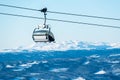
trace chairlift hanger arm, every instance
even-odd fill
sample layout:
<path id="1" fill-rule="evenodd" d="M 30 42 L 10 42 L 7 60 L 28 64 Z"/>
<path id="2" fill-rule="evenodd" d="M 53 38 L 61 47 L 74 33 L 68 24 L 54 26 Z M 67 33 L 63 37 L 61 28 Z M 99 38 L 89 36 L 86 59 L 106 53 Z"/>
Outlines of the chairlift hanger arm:
<path id="1" fill-rule="evenodd" d="M 46 17 L 47 13 L 45 12 L 47 12 L 47 8 L 42 8 L 44 9 L 39 10 L 44 13 L 44 24 L 42 24 L 46 26 Z"/>

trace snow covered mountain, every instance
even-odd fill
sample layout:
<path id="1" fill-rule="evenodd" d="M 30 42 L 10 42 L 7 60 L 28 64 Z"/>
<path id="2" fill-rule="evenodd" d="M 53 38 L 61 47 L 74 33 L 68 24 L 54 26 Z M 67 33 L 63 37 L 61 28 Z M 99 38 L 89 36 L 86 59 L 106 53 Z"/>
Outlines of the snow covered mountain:
<path id="1" fill-rule="evenodd" d="M 13 52 L 28 51 L 59 51 L 74 50 L 94 50 L 92 49 L 96 50 L 94 49 L 98 50 L 109 49 L 120 48 L 120 42 L 115 43 L 111 43 L 99 42 L 84 42 L 80 41 L 82 42 L 78 41 L 62 41 L 64 42 L 49 43 L 35 43 L 29 46 L 20 47 L 13 49 L 8 49 L 0 50 L 0 52 Z"/>
<path id="2" fill-rule="evenodd" d="M 29 46 L 14 48 L 16 49 L 5 49 L 0 51 L 0 80 L 120 80 L 120 42 L 116 43 L 95 42 L 90 42 L 70 41 L 63 41 L 65 42 L 47 43 L 36 43 Z"/>

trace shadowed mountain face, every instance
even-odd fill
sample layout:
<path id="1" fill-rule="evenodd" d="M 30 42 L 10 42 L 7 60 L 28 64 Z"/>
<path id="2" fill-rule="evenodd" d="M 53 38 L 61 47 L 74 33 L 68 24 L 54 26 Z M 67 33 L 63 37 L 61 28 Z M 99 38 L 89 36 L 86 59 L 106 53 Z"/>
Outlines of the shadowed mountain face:
<path id="1" fill-rule="evenodd" d="M 0 80 L 119 80 L 120 78 L 120 49 L 118 45 L 114 43 L 114 46 L 112 43 L 111 45 L 107 43 L 93 43 L 73 42 L 64 42 L 62 43 L 46 43 L 40 44 L 40 43 L 33 45 L 29 47 L 20 48 L 14 49 L 10 49 L 4 50 L 0 52 Z"/>

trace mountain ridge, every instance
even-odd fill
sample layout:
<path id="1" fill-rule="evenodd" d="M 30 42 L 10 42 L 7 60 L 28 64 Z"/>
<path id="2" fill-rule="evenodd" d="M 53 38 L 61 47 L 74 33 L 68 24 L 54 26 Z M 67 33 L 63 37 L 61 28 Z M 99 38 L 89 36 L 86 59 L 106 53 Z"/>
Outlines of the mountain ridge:
<path id="1" fill-rule="evenodd" d="M 76 41 L 62 41 L 64 42 L 49 43 L 35 43 L 29 46 L 23 46 L 16 48 L 10 49 L 6 49 L 0 50 L 0 52 L 15 52 L 30 51 L 30 52 L 33 51 L 59 51 L 74 50 L 97 50 L 112 49 L 117 49 L 115 48 L 119 49 L 120 47 L 120 42 L 114 43 L 99 42 L 90 42 Z"/>

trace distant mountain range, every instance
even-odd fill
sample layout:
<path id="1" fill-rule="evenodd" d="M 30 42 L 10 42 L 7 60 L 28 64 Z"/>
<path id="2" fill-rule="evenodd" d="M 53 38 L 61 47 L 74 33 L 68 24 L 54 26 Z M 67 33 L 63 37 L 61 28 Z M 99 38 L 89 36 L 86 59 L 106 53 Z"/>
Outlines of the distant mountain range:
<path id="1" fill-rule="evenodd" d="M 114 49 L 118 48 L 119 50 L 120 46 L 120 42 L 115 43 L 111 43 L 99 42 L 89 42 L 75 41 L 62 41 L 64 42 L 49 43 L 36 43 L 29 46 L 20 47 L 13 49 L 6 49 L 0 50 L 0 52 L 16 52 L 27 51 L 31 51 L 29 52 L 34 51 L 59 51 L 74 50 L 99 50 L 110 49 Z"/>

